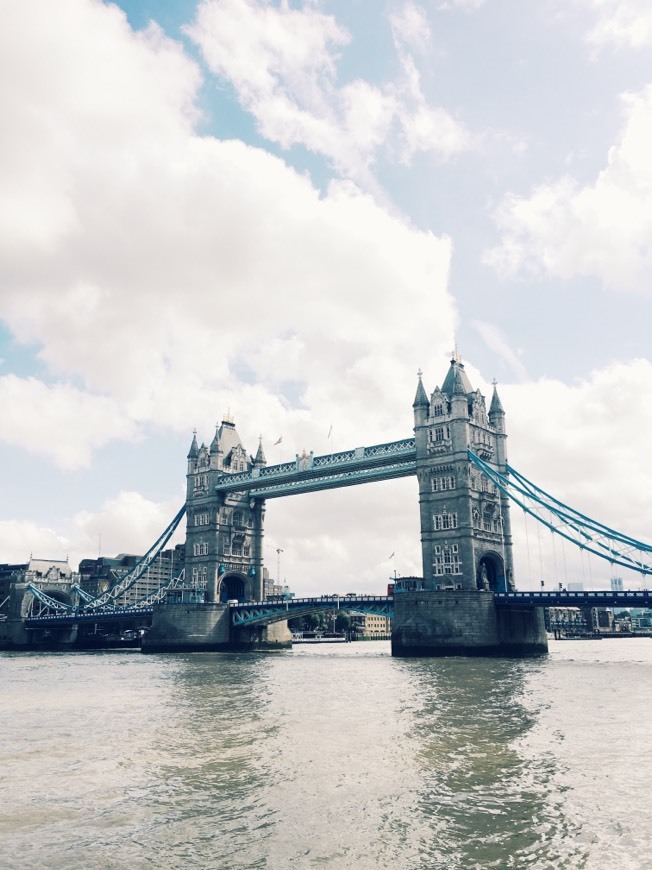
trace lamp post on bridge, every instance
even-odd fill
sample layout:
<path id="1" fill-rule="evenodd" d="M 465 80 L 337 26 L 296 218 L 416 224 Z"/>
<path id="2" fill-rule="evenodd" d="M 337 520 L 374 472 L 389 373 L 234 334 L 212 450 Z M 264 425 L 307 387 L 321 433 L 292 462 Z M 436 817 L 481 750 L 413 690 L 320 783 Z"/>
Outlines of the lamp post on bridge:
<path id="1" fill-rule="evenodd" d="M 280 571 L 281 559 L 281 554 L 285 551 L 282 549 L 277 547 L 276 551 L 277 555 L 277 584 L 281 587 L 281 575 Z"/>

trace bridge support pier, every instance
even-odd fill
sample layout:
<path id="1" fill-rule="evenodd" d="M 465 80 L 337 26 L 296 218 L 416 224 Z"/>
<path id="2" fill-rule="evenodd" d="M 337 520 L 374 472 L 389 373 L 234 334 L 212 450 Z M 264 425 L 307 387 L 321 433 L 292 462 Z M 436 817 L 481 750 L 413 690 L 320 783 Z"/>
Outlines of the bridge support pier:
<path id="1" fill-rule="evenodd" d="M 65 650 L 75 648 L 78 630 L 77 625 L 62 627 L 52 627 L 26 630 L 23 617 L 6 620 L 0 623 L 0 650 L 7 650 Z"/>
<path id="2" fill-rule="evenodd" d="M 151 627 L 143 638 L 142 649 L 143 653 L 210 651 L 232 651 L 264 649 L 282 649 L 291 647 L 291 634 L 285 621 L 268 625 L 234 630 L 231 624 L 229 605 L 216 603 L 196 604 L 178 604 L 160 605 L 154 608 Z"/>
<path id="3" fill-rule="evenodd" d="M 547 653 L 548 647 L 542 609 L 531 606 L 513 610 L 496 606 L 493 593 L 488 591 L 443 589 L 435 591 L 403 591 L 394 595 L 395 614 L 392 635 L 392 655 L 397 657 L 440 656 L 533 656 Z"/>

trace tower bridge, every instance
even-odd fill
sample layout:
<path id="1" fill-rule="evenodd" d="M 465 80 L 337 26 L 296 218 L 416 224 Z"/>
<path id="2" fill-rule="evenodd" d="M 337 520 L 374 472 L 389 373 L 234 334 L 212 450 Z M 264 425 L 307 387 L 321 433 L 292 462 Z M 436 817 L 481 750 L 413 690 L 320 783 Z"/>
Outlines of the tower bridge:
<path id="1" fill-rule="evenodd" d="M 317 610 L 343 608 L 393 615 L 392 648 L 393 655 L 531 655 L 547 651 L 542 608 L 548 606 L 649 605 L 648 593 L 583 593 L 580 597 L 564 591 L 528 593 L 516 592 L 510 512 L 511 502 L 577 547 L 645 575 L 652 573 L 648 560 L 652 547 L 608 528 L 559 502 L 515 471 L 507 462 L 505 416 L 495 383 L 489 408 L 481 391 L 472 388 L 460 358 L 454 354 L 442 385 L 427 395 L 420 372 L 413 404 L 414 436 L 402 440 L 319 456 L 305 451 L 289 462 L 268 466 L 261 439 L 255 457 L 245 451 L 232 418 L 220 423 L 209 446 L 199 444 L 195 433 L 188 453 L 186 502 L 168 528 L 136 566 L 113 587 L 94 597 L 77 588 L 74 601 L 49 596 L 47 588 L 23 587 L 21 600 L 14 603 L 16 635 L 24 640 L 41 625 L 78 626 L 89 620 L 109 619 L 125 589 L 132 589 L 182 520 L 186 519 L 185 567 L 179 576 L 170 578 L 152 595 L 138 603 L 142 614 L 151 614 L 152 625 L 143 643 L 143 651 L 209 649 L 279 648 L 292 643 L 286 619 Z M 266 503 L 270 499 L 410 476 L 416 478 L 419 501 L 423 576 L 396 585 L 394 596 L 357 596 L 354 602 L 327 597 L 277 602 L 264 600 L 263 538 Z M 40 615 L 25 605 L 29 598 L 42 604 Z"/>

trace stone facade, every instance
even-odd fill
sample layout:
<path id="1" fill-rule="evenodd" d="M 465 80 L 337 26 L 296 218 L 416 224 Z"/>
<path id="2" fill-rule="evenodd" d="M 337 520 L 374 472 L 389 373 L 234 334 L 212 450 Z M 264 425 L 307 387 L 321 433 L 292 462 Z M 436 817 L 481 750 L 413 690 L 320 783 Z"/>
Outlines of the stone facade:
<path id="1" fill-rule="evenodd" d="M 260 443 L 256 457 L 248 456 L 240 440 L 233 421 L 225 418 L 217 430 L 210 447 L 198 446 L 195 435 L 188 456 L 187 487 L 187 519 L 185 577 L 185 584 L 204 592 L 206 602 L 225 602 L 231 599 L 246 600 L 260 600 L 263 596 L 263 540 L 264 500 L 251 498 L 244 492 L 221 494 L 215 492 L 215 485 L 221 475 L 247 471 L 267 465 Z"/>

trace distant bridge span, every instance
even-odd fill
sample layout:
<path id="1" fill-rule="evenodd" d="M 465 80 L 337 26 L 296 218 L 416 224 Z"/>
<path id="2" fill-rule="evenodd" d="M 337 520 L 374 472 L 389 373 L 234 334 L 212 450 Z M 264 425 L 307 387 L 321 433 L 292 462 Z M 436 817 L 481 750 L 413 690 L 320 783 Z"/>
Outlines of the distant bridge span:
<path id="1" fill-rule="evenodd" d="M 372 596 L 364 595 L 350 596 L 324 595 L 326 596 L 287 599 L 279 601 L 241 602 L 230 602 L 231 623 L 235 629 L 255 624 L 262 625 L 303 616 L 320 611 L 341 611 L 380 615 L 390 617 L 394 616 L 394 598 L 390 596 Z M 504 593 L 493 593 L 496 605 L 502 608 L 517 608 L 521 606 L 552 607 L 629 607 L 652 608 L 652 590 L 622 591 L 555 591 L 524 591 Z M 74 612 L 29 617 L 25 621 L 25 628 L 42 628 L 49 625 L 63 627 L 81 623 L 113 621 L 129 618 L 140 618 L 144 621 L 149 621 L 153 613 L 153 607 L 135 607 L 131 608 L 108 608 L 104 611 Z M 442 589 L 440 595 L 444 598 L 454 598 L 456 589 Z"/>

